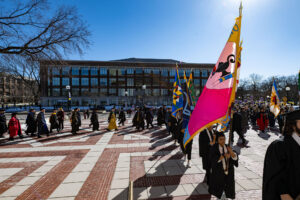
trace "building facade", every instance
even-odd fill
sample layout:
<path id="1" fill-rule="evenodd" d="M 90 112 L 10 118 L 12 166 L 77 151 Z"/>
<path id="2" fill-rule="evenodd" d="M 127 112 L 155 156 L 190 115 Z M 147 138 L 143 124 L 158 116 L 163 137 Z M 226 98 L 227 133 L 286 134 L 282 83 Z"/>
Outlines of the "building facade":
<path id="1" fill-rule="evenodd" d="M 21 78 L 11 74 L 5 73 L 0 73 L 0 96 L 1 96 L 0 100 L 0 104 L 3 108 L 4 105 L 21 104 L 32 104 L 37 101 L 35 101 L 35 99 L 34 92 L 26 84 Z M 32 87 L 37 91 L 37 87 L 38 87 L 35 81 L 31 81 L 27 80 L 28 83 L 31 83 Z"/>
<path id="2" fill-rule="evenodd" d="M 176 63 L 178 63 L 179 75 L 183 79 L 184 70 L 188 76 L 192 71 L 197 96 L 199 96 L 214 65 L 212 64 L 180 63 L 174 60 L 154 59 L 138 59 L 132 58 L 130 59 L 111 61 L 74 61 L 70 60 L 58 61 L 40 61 L 40 75 L 41 83 L 40 92 L 41 96 L 40 98 L 42 106 L 54 106 L 66 103 L 68 99 L 68 90 L 66 86 L 70 86 L 71 97 L 71 105 L 76 106 L 113 105 L 129 105 L 142 103 L 156 106 L 164 104 L 171 105 L 174 79 L 176 72 Z"/>

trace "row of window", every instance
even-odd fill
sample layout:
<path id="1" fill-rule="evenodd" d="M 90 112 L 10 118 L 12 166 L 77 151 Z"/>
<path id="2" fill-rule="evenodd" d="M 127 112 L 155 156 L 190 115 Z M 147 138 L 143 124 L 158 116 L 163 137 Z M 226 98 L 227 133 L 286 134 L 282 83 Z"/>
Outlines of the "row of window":
<path id="1" fill-rule="evenodd" d="M 93 76 L 97 76 L 99 71 L 101 76 L 105 76 L 109 73 L 110 76 L 124 75 L 143 74 L 154 74 L 158 75 L 160 74 L 163 76 L 168 76 L 169 73 L 171 77 L 176 75 L 176 69 L 162 69 L 138 68 L 114 69 L 101 68 L 91 67 L 64 67 L 60 68 L 54 67 L 49 67 L 48 70 L 48 74 L 57 75 L 79 75 L 86 76 L 90 75 Z M 180 76 L 183 77 L 184 73 L 184 71 L 186 72 L 186 76 L 189 76 L 190 72 L 194 71 L 194 77 L 200 77 L 200 73 L 202 73 L 202 77 L 207 77 L 211 71 L 212 70 L 206 69 L 196 69 L 192 70 L 188 69 L 187 70 L 181 69 L 178 70 Z"/>
<path id="2" fill-rule="evenodd" d="M 143 95 L 152 96 L 170 96 L 173 92 L 167 89 L 145 89 L 145 91 L 137 91 L 134 89 L 129 89 L 125 90 L 125 88 L 118 89 L 114 88 L 100 88 L 100 90 L 97 89 L 99 88 L 90 88 L 92 89 L 84 88 L 72 88 L 71 91 L 71 96 L 75 97 L 80 96 L 88 96 L 99 95 L 108 96 L 106 95 L 115 96 L 134 96 L 138 95 L 143 96 Z M 48 96 L 55 96 L 53 97 L 61 96 L 61 91 L 63 96 L 68 97 L 68 92 L 66 89 L 62 88 L 62 92 L 61 89 L 59 88 L 49 88 L 48 91 Z M 52 95 L 51 93 L 52 90 Z"/>
<path id="3" fill-rule="evenodd" d="M 60 86 L 60 80 L 62 86 L 72 85 L 73 86 L 79 86 L 81 80 L 81 86 L 97 86 L 99 85 L 98 78 L 59 78 L 53 77 L 55 78 L 52 78 L 52 86 Z M 125 78 L 119 78 L 117 83 L 117 79 L 115 78 L 109 78 L 109 82 L 107 78 L 100 78 L 100 85 L 103 86 L 107 86 L 109 83 L 109 86 L 115 86 L 118 84 L 120 86 L 140 86 L 144 84 L 144 83 L 148 83 L 148 85 L 151 85 L 151 79 L 147 80 L 136 79 L 135 82 L 133 78 L 127 78 L 127 81 L 125 81 Z M 155 86 L 159 86 L 161 82 L 161 84 L 165 84 L 165 82 L 164 81 L 156 80 L 158 81 L 153 81 L 153 85 Z M 196 87 L 200 86 L 200 79 L 194 79 L 194 84 Z M 202 85 L 203 87 L 206 83 L 206 79 L 202 79 Z M 48 82 L 48 86 L 50 86 L 51 84 L 51 80 L 49 77 Z M 174 81 L 173 79 L 169 79 L 171 85 Z"/>

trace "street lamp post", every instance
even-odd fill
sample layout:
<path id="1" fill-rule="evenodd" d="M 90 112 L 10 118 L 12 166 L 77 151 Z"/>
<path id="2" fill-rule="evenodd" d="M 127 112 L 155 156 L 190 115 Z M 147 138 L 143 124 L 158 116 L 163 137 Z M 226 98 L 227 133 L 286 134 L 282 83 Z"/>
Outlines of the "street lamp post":
<path id="1" fill-rule="evenodd" d="M 71 86 L 67 85 L 66 88 L 68 94 L 68 98 L 67 96 L 68 100 L 67 101 L 68 111 L 70 111 L 71 100 L 71 96 L 70 87 Z"/>
<path id="2" fill-rule="evenodd" d="M 290 89 L 291 88 L 287 86 L 286 89 L 287 99 L 287 103 L 289 100 L 289 96 L 288 96 Z"/>
<path id="3" fill-rule="evenodd" d="M 145 93 L 146 89 L 146 85 L 142 85 L 143 94 L 142 101 L 143 106 L 144 104 L 144 99 L 145 95 L 146 91 Z"/>
<path id="4" fill-rule="evenodd" d="M 125 102 L 125 108 L 127 108 L 128 96 L 127 98 L 128 94 L 128 91 L 125 91 L 125 99 L 126 97 Z"/>

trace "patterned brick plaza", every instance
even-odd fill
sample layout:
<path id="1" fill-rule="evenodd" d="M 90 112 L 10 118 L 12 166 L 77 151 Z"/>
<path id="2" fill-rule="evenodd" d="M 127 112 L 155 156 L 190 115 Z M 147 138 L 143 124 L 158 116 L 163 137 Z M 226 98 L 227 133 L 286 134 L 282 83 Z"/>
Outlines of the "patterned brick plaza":
<path id="1" fill-rule="evenodd" d="M 138 132 L 131 126 L 131 118 L 127 119 L 127 123 L 116 132 L 106 132 L 107 122 L 107 115 L 101 115 L 100 131 L 92 132 L 88 125 L 90 120 L 83 120 L 82 130 L 74 137 L 70 132 L 70 122 L 66 121 L 65 130 L 59 134 L 54 133 L 49 137 L 44 137 L 39 139 L 27 137 L 10 142 L 6 138 L 0 140 L 0 199 L 8 200 L 13 199 L 50 199 L 54 200 L 89 199 L 118 199 L 127 200 L 129 181 L 133 181 L 134 193 L 134 199 L 215 199 L 208 194 L 206 186 L 202 183 L 204 176 L 201 160 L 198 153 L 198 136 L 194 140 L 192 154 L 192 168 L 187 168 L 179 147 L 174 144 L 164 127 L 148 129 Z M 262 176 L 264 155 L 268 144 L 279 137 L 275 132 L 271 132 L 267 135 L 259 135 L 252 129 L 246 133 L 246 138 L 249 142 L 249 147 L 240 149 L 236 144 L 234 148 L 239 152 L 239 166 L 236 170 L 236 199 L 261 199 Z M 239 136 L 235 135 L 236 141 Z"/>

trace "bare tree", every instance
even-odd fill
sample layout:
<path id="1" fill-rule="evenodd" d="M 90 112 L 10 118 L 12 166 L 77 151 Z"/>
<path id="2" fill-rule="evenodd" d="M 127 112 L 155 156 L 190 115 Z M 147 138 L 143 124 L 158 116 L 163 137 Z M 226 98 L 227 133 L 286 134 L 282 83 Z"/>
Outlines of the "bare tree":
<path id="1" fill-rule="evenodd" d="M 52 58 L 56 59 L 61 58 L 62 53 L 69 53 L 73 52 L 82 53 L 84 48 L 89 46 L 89 39 L 90 33 L 87 28 L 87 25 L 79 17 L 75 7 L 69 6 L 61 6 L 51 14 L 52 10 L 50 9 L 47 0 L 31 0 L 23 1 L 19 0 L 15 4 L 5 0 L 0 2 L 0 25 L 0 53 L 5 54 L 9 54 L 26 55 L 34 58 L 38 54 L 48 58 Z M 13 4 L 12 6 L 6 6 Z"/>

